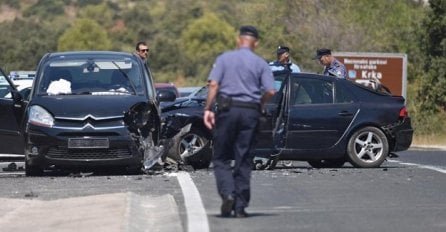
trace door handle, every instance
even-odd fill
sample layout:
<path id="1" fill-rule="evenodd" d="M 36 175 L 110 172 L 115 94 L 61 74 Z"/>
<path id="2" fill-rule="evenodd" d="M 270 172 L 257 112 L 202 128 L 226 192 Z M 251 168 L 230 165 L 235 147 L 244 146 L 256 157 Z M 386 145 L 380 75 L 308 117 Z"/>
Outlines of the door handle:
<path id="1" fill-rule="evenodd" d="M 341 112 L 337 114 L 340 116 L 353 116 L 353 113 L 351 113 L 347 111 L 341 111 Z"/>

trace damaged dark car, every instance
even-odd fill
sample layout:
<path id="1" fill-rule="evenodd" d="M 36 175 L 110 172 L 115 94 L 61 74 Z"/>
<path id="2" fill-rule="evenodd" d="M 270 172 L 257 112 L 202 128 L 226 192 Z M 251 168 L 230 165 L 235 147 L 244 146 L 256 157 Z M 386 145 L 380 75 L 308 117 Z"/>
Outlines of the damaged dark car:
<path id="1" fill-rule="evenodd" d="M 24 154 L 26 175 L 41 175 L 47 168 L 98 168 L 117 167 L 139 172 L 151 150 L 161 143 L 161 122 L 158 102 L 163 99 L 157 98 L 153 80 L 149 69 L 136 55 L 122 52 L 84 51 L 82 52 L 72 52 L 50 53 L 43 56 L 37 68 L 36 78 L 29 99 L 24 99 L 11 84 L 7 90 L 11 97 L 1 99 L 1 114 L 3 119 L 0 126 L 0 146 L 3 153 L 14 154 Z"/>
<path id="2" fill-rule="evenodd" d="M 255 165 L 257 169 L 273 169 L 279 160 L 293 160 L 306 161 L 313 167 L 319 168 L 328 167 L 340 167 L 349 161 L 354 167 L 367 168 L 379 167 L 387 157 L 395 152 L 409 149 L 412 141 L 413 131 L 406 107 L 404 96 L 394 96 L 383 86 L 366 86 L 353 81 L 314 74 L 306 73 L 291 74 L 286 71 L 279 71 L 274 73 L 277 93 L 267 105 L 267 112 L 262 118 L 257 137 Z M 174 153 L 185 162 L 201 162 L 204 166 L 208 165 L 211 159 L 212 135 L 203 125 L 203 109 L 206 93 L 197 96 L 179 99 L 171 104 L 162 105 L 162 116 L 170 121 L 177 121 L 176 116 L 191 124 L 191 130 L 182 136 L 172 147 Z M 207 91 L 204 86 L 202 92 Z"/>

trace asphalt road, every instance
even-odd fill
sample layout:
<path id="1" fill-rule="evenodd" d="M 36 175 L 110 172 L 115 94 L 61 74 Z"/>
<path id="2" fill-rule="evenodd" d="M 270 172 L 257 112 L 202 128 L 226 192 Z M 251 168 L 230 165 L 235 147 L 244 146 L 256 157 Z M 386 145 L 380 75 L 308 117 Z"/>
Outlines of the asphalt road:
<path id="1" fill-rule="evenodd" d="M 412 150 L 398 153 L 399 157 L 385 162 L 379 169 L 357 169 L 347 165 L 338 169 L 313 169 L 304 162 L 293 162 L 293 167 L 283 167 L 270 171 L 254 171 L 252 181 L 252 194 L 251 205 L 247 210 L 251 217 L 244 219 L 231 219 L 219 217 L 220 200 L 216 192 L 214 175 L 211 169 L 185 173 L 175 173 L 132 176 L 109 174 L 78 173 L 74 175 L 59 174 L 55 173 L 44 177 L 25 177 L 22 171 L 0 173 L 0 203 L 3 209 L 0 213 L 0 228 L 16 230 L 48 226 L 42 231 L 55 231 L 62 228 L 68 231 L 81 231 L 89 225 L 96 225 L 90 218 L 78 218 L 73 229 L 66 229 L 72 224 L 66 223 L 61 225 L 68 227 L 54 227 L 55 225 L 38 223 L 29 219 L 39 219 L 38 211 L 55 209 L 61 218 L 67 206 L 77 205 L 71 199 L 81 202 L 95 202 L 87 206 L 80 205 L 70 211 L 82 212 L 102 209 L 117 212 L 123 212 L 121 216 L 136 215 L 147 215 L 138 219 L 128 219 L 120 225 L 111 224 L 102 231 L 154 231 L 155 227 L 163 231 L 196 231 L 366 231 L 394 231 L 409 232 L 446 231 L 446 199 L 444 195 L 446 188 L 446 151 L 436 150 Z M 113 199 L 104 203 L 96 199 L 98 196 L 104 196 L 98 199 Z M 30 202 L 41 203 L 28 210 Z M 136 228 L 127 226 L 143 223 L 144 226 Z M 116 203 L 125 201 L 131 202 L 122 206 Z M 20 220 L 24 215 L 29 220 Z M 31 227 L 26 227 L 27 221 Z"/>

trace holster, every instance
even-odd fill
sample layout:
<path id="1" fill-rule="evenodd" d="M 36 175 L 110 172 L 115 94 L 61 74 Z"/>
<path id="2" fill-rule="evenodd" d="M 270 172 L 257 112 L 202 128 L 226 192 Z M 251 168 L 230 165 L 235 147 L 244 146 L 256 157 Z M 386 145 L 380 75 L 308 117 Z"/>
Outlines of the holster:
<path id="1" fill-rule="evenodd" d="M 223 96 L 218 96 L 217 99 L 216 103 L 217 105 L 217 111 L 223 112 L 228 111 L 229 111 L 232 105 L 232 99 L 231 97 Z"/>

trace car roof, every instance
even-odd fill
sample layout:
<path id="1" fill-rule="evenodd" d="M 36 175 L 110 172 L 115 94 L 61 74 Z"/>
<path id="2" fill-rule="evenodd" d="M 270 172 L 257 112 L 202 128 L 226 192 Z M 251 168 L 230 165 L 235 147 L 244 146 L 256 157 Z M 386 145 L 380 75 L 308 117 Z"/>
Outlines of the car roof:
<path id="1" fill-rule="evenodd" d="M 106 58 L 113 57 L 117 58 L 120 57 L 125 57 L 129 58 L 131 57 L 136 58 L 136 55 L 132 53 L 125 52 L 109 51 L 68 51 L 66 52 L 61 52 L 47 53 L 46 55 L 46 59 L 61 59 L 68 58 L 72 59 L 81 58 L 81 59 L 89 56 L 98 57 L 102 57 Z"/>
<path id="2" fill-rule="evenodd" d="M 174 87 L 176 86 L 172 83 L 155 83 L 155 87 L 161 87 L 159 88 L 164 87 Z"/>

